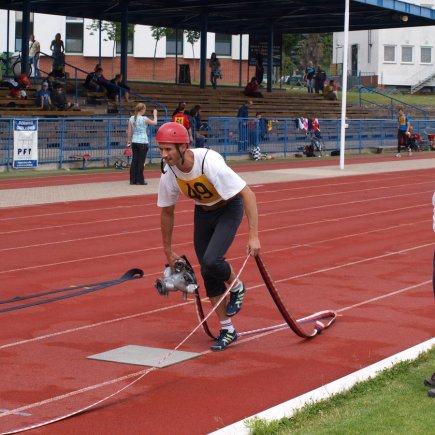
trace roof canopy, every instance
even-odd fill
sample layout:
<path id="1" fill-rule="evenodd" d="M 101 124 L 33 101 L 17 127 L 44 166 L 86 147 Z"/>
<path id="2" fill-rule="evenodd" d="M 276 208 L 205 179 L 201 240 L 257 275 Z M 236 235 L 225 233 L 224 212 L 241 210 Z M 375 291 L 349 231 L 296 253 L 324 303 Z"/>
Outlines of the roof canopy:
<path id="1" fill-rule="evenodd" d="M 306 0 L 250 0 L 246 1 L 220 0 L 168 0 L 164 1 L 154 0 L 21 0 L 0 0 L 0 9 L 22 10 L 27 1 L 31 12 L 97 19 L 112 21 L 121 21 L 123 5 L 128 4 L 128 18 L 130 23 L 194 30 L 201 30 L 204 16 L 207 15 L 207 25 L 210 32 L 234 34 L 267 34 L 272 23 L 276 33 L 318 33 L 342 31 L 344 24 L 344 1 Z M 350 0 L 350 23 L 349 30 L 356 30 L 422 26 L 435 25 L 435 10 L 429 9 L 395 0 Z"/>

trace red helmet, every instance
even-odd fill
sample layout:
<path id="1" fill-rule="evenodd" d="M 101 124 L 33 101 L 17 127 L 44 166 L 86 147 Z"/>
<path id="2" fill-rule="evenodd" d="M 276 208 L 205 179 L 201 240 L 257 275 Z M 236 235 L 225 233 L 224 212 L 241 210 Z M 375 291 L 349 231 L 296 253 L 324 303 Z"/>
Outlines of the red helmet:
<path id="1" fill-rule="evenodd" d="M 168 122 L 161 125 L 156 134 L 156 141 L 159 143 L 187 144 L 191 142 L 190 141 L 187 129 L 182 125 L 178 123 L 174 122 Z"/>

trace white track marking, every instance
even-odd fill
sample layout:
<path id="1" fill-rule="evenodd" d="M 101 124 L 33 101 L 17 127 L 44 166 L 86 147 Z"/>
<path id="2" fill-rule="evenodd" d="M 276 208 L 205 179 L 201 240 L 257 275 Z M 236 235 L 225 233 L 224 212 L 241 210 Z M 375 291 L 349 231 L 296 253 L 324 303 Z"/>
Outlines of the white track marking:
<path id="1" fill-rule="evenodd" d="M 153 368 L 149 368 L 120 377 L 109 379 L 109 380 L 96 384 L 90 385 L 74 391 L 61 395 L 48 398 L 44 400 L 19 407 L 0 414 L 0 418 L 12 414 L 20 413 L 29 409 L 30 409 L 64 399 L 109 385 L 136 377 L 142 377 L 152 371 Z M 357 304 L 351 305 L 335 311 L 342 312 L 364 305 L 371 303 L 384 298 L 391 297 L 430 283 L 431 281 L 429 280 L 416 285 L 407 287 L 382 296 L 368 299 Z M 238 342 L 245 342 L 260 338 L 266 335 L 282 331 L 282 329 L 270 331 L 244 339 L 242 339 Z M 205 355 L 211 353 L 211 350 L 207 350 L 199 353 Z M 186 338 L 180 343 L 183 343 L 188 339 Z M 106 324 L 106 322 L 101 322 L 101 324 Z M 200 326 L 199 324 L 193 332 Z M 191 332 L 188 337 L 192 336 Z"/>
<path id="2" fill-rule="evenodd" d="M 429 246 L 434 246 L 430 242 L 429 244 L 421 245 L 393 252 L 389 252 L 381 255 L 343 264 L 317 270 L 276 280 L 277 283 L 290 281 L 296 279 L 307 277 L 330 271 L 339 269 L 375 260 L 380 258 L 389 257 Z M 0 349 L 8 347 L 35 341 L 66 333 L 69 333 L 81 330 L 117 322 L 124 320 L 149 314 L 155 311 L 150 312 L 138 313 L 123 317 L 77 328 L 70 329 L 42 336 L 27 340 L 21 340 L 21 341 L 0 346 Z M 382 231 L 385 229 L 377 229 L 369 232 L 359 233 L 355 236 Z M 250 286 L 250 290 L 263 287 L 264 283 Z M 423 281 L 425 282 L 406 288 L 405 291 L 427 283 L 430 281 Z M 352 237 L 349 235 L 328 239 L 328 241 Z M 388 294 L 387 293 L 386 297 L 393 295 L 402 291 L 402 289 Z M 326 241 L 318 241 L 313 243 L 313 245 L 323 243 Z M 281 250 L 273 250 L 265 252 L 267 253 L 276 252 Z M 380 296 L 372 300 L 382 299 L 385 296 Z M 157 273 L 144 275 L 145 276 L 156 275 L 158 272 Z M 365 303 L 362 302 L 355 305 L 355 307 Z M 337 313 L 346 309 L 337 309 Z M 183 304 L 174 306 L 174 308 L 185 305 Z M 286 249 L 292 249 L 297 247 L 295 247 Z M 233 258 L 229 260 L 235 260 Z"/>
<path id="3" fill-rule="evenodd" d="M 47 334 L 29 339 L 17 341 L 0 346 L 0 350 L 20 345 L 32 343 L 38 341 L 55 337 L 61 335 L 73 333 L 102 326 L 136 318 L 162 312 L 192 304 L 193 300 L 191 300 L 182 303 L 139 313 L 137 313 L 117 318 L 105 321 L 95 323 L 78 327 Z"/>

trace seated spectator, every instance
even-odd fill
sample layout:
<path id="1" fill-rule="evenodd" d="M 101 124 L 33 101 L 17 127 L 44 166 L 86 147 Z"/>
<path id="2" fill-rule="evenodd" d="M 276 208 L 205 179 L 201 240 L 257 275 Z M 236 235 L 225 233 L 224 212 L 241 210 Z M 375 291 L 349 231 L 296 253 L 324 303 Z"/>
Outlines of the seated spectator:
<path id="1" fill-rule="evenodd" d="M 50 93 L 50 95 L 53 91 L 55 89 L 60 86 L 63 86 L 63 83 L 55 79 L 57 78 L 55 76 L 51 71 L 47 76 L 46 80 L 42 80 L 45 81 L 48 83 L 48 90 Z"/>
<path id="2" fill-rule="evenodd" d="M 257 77 L 252 77 L 251 81 L 246 86 L 244 91 L 244 95 L 257 98 L 263 98 L 263 94 L 259 91 L 260 87 L 256 78 Z"/>
<path id="3" fill-rule="evenodd" d="M 94 71 L 88 74 L 85 80 L 84 87 L 88 90 L 92 92 L 100 92 L 104 89 L 97 82 L 97 77 Z"/>
<path id="4" fill-rule="evenodd" d="M 337 87 L 334 81 L 335 80 L 330 80 L 328 86 L 327 84 L 324 88 L 323 94 L 325 99 L 330 100 L 334 100 L 332 101 L 338 100 L 337 89 Z"/>
<path id="5" fill-rule="evenodd" d="M 62 86 L 58 86 L 52 91 L 51 95 L 51 99 L 52 103 L 57 110 L 68 110 L 72 108 L 73 107 L 73 103 L 69 102 L 67 98 L 64 91 Z"/>
<path id="6" fill-rule="evenodd" d="M 108 89 L 108 97 L 116 102 L 119 102 L 119 93 L 121 93 L 121 96 L 124 97 L 125 101 L 129 103 L 129 96 L 130 88 L 123 83 L 123 79 L 122 74 L 118 74 L 110 81 L 111 85 Z"/>
<path id="7" fill-rule="evenodd" d="M 41 90 L 40 90 L 35 94 L 36 100 L 36 106 L 41 109 L 44 110 L 50 110 L 52 107 L 52 103 L 49 91 L 48 90 L 48 83 L 43 81 Z"/>
<path id="8" fill-rule="evenodd" d="M 87 75 L 84 85 L 87 90 L 94 92 L 102 92 L 108 89 L 106 84 L 110 82 L 104 77 L 103 73 L 103 69 L 97 64 L 94 70 Z"/>

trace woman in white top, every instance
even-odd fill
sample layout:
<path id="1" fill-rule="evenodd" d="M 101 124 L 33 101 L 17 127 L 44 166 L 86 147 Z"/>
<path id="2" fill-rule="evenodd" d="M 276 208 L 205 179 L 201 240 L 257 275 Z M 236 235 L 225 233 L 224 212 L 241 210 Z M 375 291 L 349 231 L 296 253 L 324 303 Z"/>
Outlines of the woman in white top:
<path id="1" fill-rule="evenodd" d="M 147 154 L 149 146 L 149 142 L 147 129 L 147 125 L 157 125 L 157 109 L 153 109 L 153 118 L 152 120 L 145 116 L 144 115 L 146 111 L 146 105 L 142 103 L 138 103 L 135 108 L 134 115 L 130 117 L 128 124 L 127 135 L 127 146 L 132 147 L 132 160 L 130 170 L 130 185 L 146 185 L 147 183 L 144 178 L 144 174 L 143 173 Z"/>

